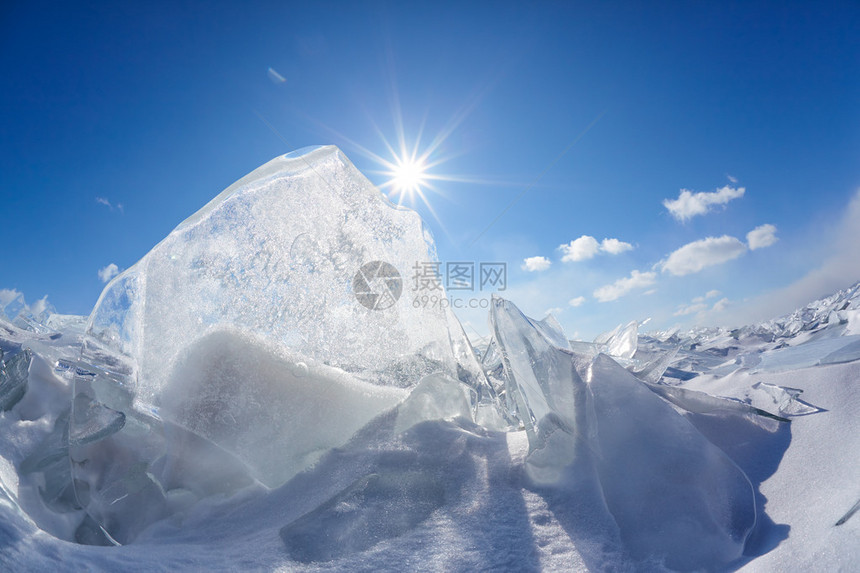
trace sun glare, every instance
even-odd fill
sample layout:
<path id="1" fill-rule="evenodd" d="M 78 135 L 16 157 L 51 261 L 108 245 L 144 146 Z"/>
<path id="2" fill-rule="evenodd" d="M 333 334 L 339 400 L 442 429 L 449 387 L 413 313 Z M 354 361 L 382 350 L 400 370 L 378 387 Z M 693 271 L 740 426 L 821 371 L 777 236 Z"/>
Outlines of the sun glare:
<path id="1" fill-rule="evenodd" d="M 391 184 L 392 192 L 398 195 L 412 197 L 427 185 L 426 164 L 422 161 L 411 158 L 399 159 L 396 166 L 392 171 Z"/>
<path id="2" fill-rule="evenodd" d="M 385 147 L 382 153 L 375 152 L 325 125 L 323 127 L 382 168 L 378 170 L 368 170 L 368 173 L 379 176 L 378 188 L 385 193 L 390 200 L 398 205 L 417 206 L 421 203 L 438 222 L 443 231 L 447 233 L 430 200 L 432 195 L 448 197 L 445 183 L 511 185 L 512 183 L 438 172 L 440 166 L 457 155 L 443 152 L 447 139 L 466 118 L 477 103 L 477 99 L 458 110 L 442 129 L 429 142 L 421 144 L 425 126 L 422 120 L 411 143 L 408 144 L 398 97 L 394 94 L 392 106 L 395 131 L 394 141 L 389 140 L 376 123 L 371 121 L 373 127 Z"/>

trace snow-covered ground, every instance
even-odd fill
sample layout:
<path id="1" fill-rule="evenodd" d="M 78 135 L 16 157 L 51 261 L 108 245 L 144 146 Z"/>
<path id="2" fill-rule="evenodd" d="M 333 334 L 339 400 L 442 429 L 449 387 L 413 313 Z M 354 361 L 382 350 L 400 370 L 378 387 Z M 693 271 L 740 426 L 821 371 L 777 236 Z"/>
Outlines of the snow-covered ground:
<path id="1" fill-rule="evenodd" d="M 852 514 L 860 500 L 860 283 L 779 319 L 734 330 L 641 333 L 635 321 L 590 342 L 568 341 L 555 319 L 530 320 L 510 301 L 494 298 L 489 317 L 491 336 L 469 343 L 454 317 L 442 309 L 419 309 L 395 296 L 356 303 L 356 294 L 392 293 L 391 274 L 356 279 L 353 261 L 384 260 L 395 266 L 432 258 L 433 250 L 413 213 L 388 205 L 334 147 L 282 157 L 232 186 L 177 229 L 134 267 L 111 281 L 89 318 L 27 311 L 20 300 L 0 311 L 0 571 L 79 570 L 115 571 L 238 570 L 291 571 L 654 570 L 847 571 L 860 569 L 860 518 Z M 272 205 L 286 209 L 315 183 L 300 161 L 342 186 L 318 188 L 320 216 L 284 222 Z M 288 249 L 290 261 L 278 260 L 276 247 Z"/>

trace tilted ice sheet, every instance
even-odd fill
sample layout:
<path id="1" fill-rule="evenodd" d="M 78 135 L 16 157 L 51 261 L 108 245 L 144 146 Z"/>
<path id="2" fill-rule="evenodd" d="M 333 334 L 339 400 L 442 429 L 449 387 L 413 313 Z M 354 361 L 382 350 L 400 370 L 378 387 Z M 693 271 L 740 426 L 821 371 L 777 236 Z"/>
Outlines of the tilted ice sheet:
<path id="1" fill-rule="evenodd" d="M 539 327 L 510 302 L 494 296 L 491 317 L 494 339 L 501 355 L 509 392 L 514 396 L 529 438 L 529 453 L 525 469 L 536 484 L 565 491 L 572 487 L 606 503 L 604 507 L 617 525 L 626 548 L 636 559 L 660 559 L 673 569 L 692 570 L 725 566 L 740 557 L 756 521 L 755 495 L 750 481 L 731 459 L 656 394 L 645 384 L 607 355 L 577 356 L 573 351 L 555 346 Z M 723 400 L 698 393 L 719 403 Z"/>

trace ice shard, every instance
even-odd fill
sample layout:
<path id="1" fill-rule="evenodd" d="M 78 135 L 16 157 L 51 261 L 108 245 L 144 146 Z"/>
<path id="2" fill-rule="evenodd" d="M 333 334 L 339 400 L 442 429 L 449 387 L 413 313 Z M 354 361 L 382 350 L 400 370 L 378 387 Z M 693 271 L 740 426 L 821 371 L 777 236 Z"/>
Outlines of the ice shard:
<path id="1" fill-rule="evenodd" d="M 28 308 L 22 293 L 13 290 L 10 292 L 8 297 L 4 299 L 0 297 L 0 318 L 6 317 L 4 318 L 10 322 L 16 318 L 20 312 L 25 310 Z"/>
<path id="2" fill-rule="evenodd" d="M 74 490 L 69 458 L 69 409 L 58 415 L 51 431 L 21 463 L 19 469 L 20 475 L 37 474 L 41 484 L 38 489 L 39 494 L 45 506 L 59 513 L 65 513 L 81 509 Z"/>
<path id="3" fill-rule="evenodd" d="M 794 388 L 780 386 L 773 384 L 762 382 L 757 382 L 751 387 L 767 395 L 778 409 L 779 413 L 785 416 L 798 416 L 816 413 L 824 411 L 824 410 L 802 400 L 799 397 L 803 390 Z"/>
<path id="4" fill-rule="evenodd" d="M 606 343 L 606 353 L 610 355 L 628 359 L 632 359 L 638 347 L 638 321 L 631 321 Z"/>
<path id="5" fill-rule="evenodd" d="M 686 388 L 646 382 L 646 387 L 659 396 L 682 409 L 692 413 L 704 414 L 731 413 L 745 415 L 756 415 L 776 420 L 782 422 L 791 422 L 786 418 L 777 416 L 765 410 L 735 399 L 714 396 L 703 392 Z"/>
<path id="6" fill-rule="evenodd" d="M 543 487 L 565 487 L 564 483 L 594 483 L 595 497 L 603 500 L 629 552 L 639 559 L 661 557 L 670 568 L 685 570 L 721 568 L 740 557 L 756 519 L 754 491 L 747 477 L 723 452 L 649 388 L 605 353 L 593 357 L 555 346 L 538 325 L 508 301 L 494 297 L 490 322 L 501 356 L 510 393 L 514 396 L 530 442 L 526 470 L 531 480 Z"/>
<path id="7" fill-rule="evenodd" d="M 122 429 L 125 424 L 125 414 L 98 403 L 89 394 L 81 392 L 75 396 L 72 405 L 72 419 L 70 423 L 70 445 L 82 445 L 100 440 Z"/>
<path id="8" fill-rule="evenodd" d="M 666 371 L 676 358 L 681 346 L 675 345 L 669 349 L 658 353 L 649 361 L 636 367 L 630 367 L 629 370 L 642 380 L 651 383 L 658 383 Z"/>
<path id="9" fill-rule="evenodd" d="M 632 359 L 638 347 L 638 329 L 639 323 L 636 321 L 632 321 L 626 325 L 620 325 L 613 330 L 602 334 L 595 338 L 594 342 L 602 346 L 602 351 L 612 356 L 624 359 Z"/>
<path id="10" fill-rule="evenodd" d="M 535 482 L 552 482 L 558 479 L 558 472 L 572 462 L 574 454 L 573 439 L 577 424 L 576 419 L 585 402 L 581 395 L 584 390 L 583 382 L 572 364 L 572 353 L 552 344 L 560 338 L 553 333 L 547 338 L 542 328 L 526 316 L 511 302 L 494 295 L 490 313 L 490 325 L 504 371 L 507 394 L 515 403 L 519 417 L 525 428 L 529 442 L 530 455 L 527 468 Z"/>
<path id="11" fill-rule="evenodd" d="M 419 383 L 404 402 L 399 405 L 395 433 L 401 433 L 422 421 L 452 419 L 460 417 L 472 421 L 471 401 L 467 387 L 458 381 L 440 374 L 435 374 L 426 377 Z"/>
<path id="12" fill-rule="evenodd" d="M 31 363 L 32 355 L 29 350 L 25 349 L 6 361 L 5 364 L 0 358 L 0 411 L 8 411 L 23 398 L 27 390 L 28 380 L 28 371 Z"/>
<path id="13" fill-rule="evenodd" d="M 595 455 L 597 470 L 607 505 L 620 529 L 625 544 L 633 556 L 662 555 L 669 569 L 686 570 L 722 569 L 742 555 L 746 541 L 756 522 L 755 498 L 752 486 L 744 473 L 723 452 L 669 405 L 650 392 L 630 373 L 606 355 L 599 355 L 591 364 L 585 377 L 588 387 L 589 445 Z"/>
<path id="14" fill-rule="evenodd" d="M 327 449 L 341 445 L 367 421 L 398 403 L 425 377 L 438 372 L 472 389 L 469 408 L 486 419 L 495 407 L 495 395 L 457 321 L 443 305 L 416 305 L 415 271 L 437 263 L 433 241 L 416 212 L 393 205 L 334 146 L 307 148 L 276 158 L 227 188 L 174 230 L 138 262 L 108 283 L 89 318 L 81 356 L 96 373 L 80 401 L 82 418 L 74 418 L 72 457 L 76 482 L 85 488 L 89 514 L 119 543 L 130 541 L 148 522 L 171 512 L 171 490 L 205 496 L 210 489 L 197 483 L 206 477 L 179 466 L 191 447 L 206 449 L 210 467 L 223 466 L 248 479 L 228 479 L 225 483 L 261 483 L 274 488 L 315 462 Z M 200 439 L 183 438 L 184 452 L 172 452 L 170 433 L 186 432 Z M 135 452 L 121 459 L 106 454 L 116 448 Z"/>

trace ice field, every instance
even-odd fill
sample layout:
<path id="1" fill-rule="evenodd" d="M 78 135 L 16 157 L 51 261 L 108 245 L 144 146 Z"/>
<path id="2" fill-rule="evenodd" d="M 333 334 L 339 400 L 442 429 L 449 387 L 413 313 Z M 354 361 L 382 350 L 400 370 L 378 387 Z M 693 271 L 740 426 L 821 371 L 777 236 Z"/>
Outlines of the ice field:
<path id="1" fill-rule="evenodd" d="M 860 282 L 780 318 L 736 329 L 650 332 L 634 320 L 590 341 L 570 341 L 554 317 L 529 318 L 511 301 L 494 295 L 488 315 L 489 337 L 470 340 L 449 308 L 416 306 L 400 292 L 409 267 L 437 260 L 433 241 L 416 212 L 393 205 L 333 146 L 303 149 L 274 159 L 229 187 L 171 232 L 135 265 L 110 280 L 89 317 L 63 315 L 19 297 L 0 305 L 0 570 L 471 571 L 475 570 L 658 571 L 844 571 L 860 569 L 860 405 Z"/>

